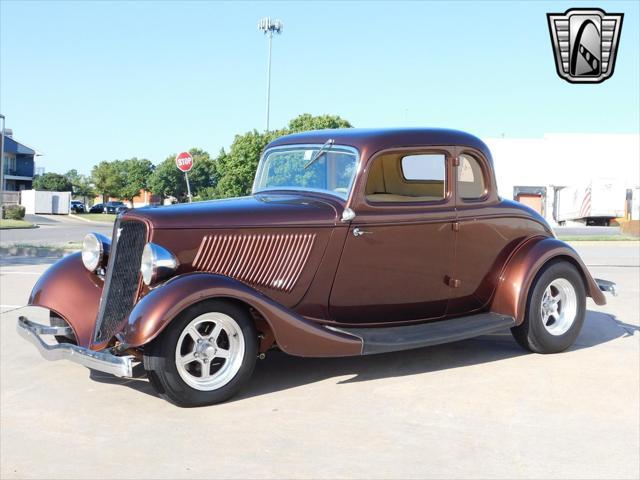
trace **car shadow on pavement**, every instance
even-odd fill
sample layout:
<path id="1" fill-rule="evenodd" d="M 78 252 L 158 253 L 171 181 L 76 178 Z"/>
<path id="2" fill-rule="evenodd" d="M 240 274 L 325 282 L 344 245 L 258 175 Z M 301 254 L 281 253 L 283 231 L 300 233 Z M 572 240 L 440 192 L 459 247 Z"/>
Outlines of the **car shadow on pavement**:
<path id="1" fill-rule="evenodd" d="M 520 347 L 508 331 L 452 343 L 413 350 L 366 356 L 335 358 L 304 358 L 291 356 L 277 350 L 268 352 L 265 361 L 258 361 L 253 377 L 243 391 L 229 402 L 298 387 L 337 377 L 351 376 L 336 383 L 341 384 L 427 373 L 498 361 L 531 354 Z M 616 339 L 635 335 L 640 329 L 637 325 L 627 324 L 617 320 L 615 316 L 600 312 L 588 311 L 582 332 L 568 352 L 593 347 Z M 157 397 L 155 391 L 149 383 L 141 364 L 134 368 L 134 379 L 122 379 L 92 370 L 89 377 L 97 382 L 121 385 Z"/>

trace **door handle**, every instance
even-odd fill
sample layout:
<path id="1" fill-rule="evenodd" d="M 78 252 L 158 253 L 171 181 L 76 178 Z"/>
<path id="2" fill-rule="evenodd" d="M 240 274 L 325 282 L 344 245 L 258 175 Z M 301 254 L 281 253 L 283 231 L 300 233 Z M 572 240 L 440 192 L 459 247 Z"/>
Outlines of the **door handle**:
<path id="1" fill-rule="evenodd" d="M 360 228 L 357 227 L 353 229 L 353 234 L 356 238 L 357 237 L 367 234 L 372 234 L 373 232 L 360 229 Z"/>

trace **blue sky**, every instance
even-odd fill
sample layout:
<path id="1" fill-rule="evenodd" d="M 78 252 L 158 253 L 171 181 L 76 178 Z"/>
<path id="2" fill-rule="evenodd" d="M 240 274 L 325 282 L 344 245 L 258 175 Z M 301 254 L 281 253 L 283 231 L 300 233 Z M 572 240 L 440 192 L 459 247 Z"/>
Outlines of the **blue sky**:
<path id="1" fill-rule="evenodd" d="M 214 153 L 231 143 L 235 134 L 264 127 L 267 41 L 256 28 L 259 18 L 268 15 L 284 21 L 284 33 L 274 40 L 272 82 L 271 127 L 278 128 L 301 112 L 339 114 L 359 127 L 436 126 L 464 129 L 483 137 L 537 137 L 549 132 L 638 132 L 640 125 L 639 2 L 351 2 L 274 2 L 242 3 L 146 1 L 46 2 L 0 0 L 0 108 L 16 138 L 46 154 L 38 162 L 49 171 L 63 172 L 73 167 L 86 174 L 99 161 L 143 156 L 157 163 L 170 154 L 196 146 Z M 626 14 L 614 77 L 599 85 L 573 85 L 562 80 L 556 75 L 545 14 L 588 5 Z"/>

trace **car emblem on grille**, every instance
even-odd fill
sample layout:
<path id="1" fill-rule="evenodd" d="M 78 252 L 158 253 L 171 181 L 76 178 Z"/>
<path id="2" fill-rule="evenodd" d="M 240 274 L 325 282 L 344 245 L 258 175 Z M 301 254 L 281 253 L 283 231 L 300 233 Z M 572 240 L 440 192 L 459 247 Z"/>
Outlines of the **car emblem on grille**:
<path id="1" fill-rule="evenodd" d="M 618 13 L 608 14 L 600 9 L 569 9 L 564 14 L 558 13 L 547 13 L 549 29 L 556 62 L 556 69 L 559 76 L 570 83 L 600 83 L 612 76 L 614 70 L 617 51 L 624 14 Z"/>
<path id="2" fill-rule="evenodd" d="M 120 237 L 121 233 L 123 229 L 124 228 L 120 227 L 117 229 L 116 236 L 116 243 L 117 241 Z"/>

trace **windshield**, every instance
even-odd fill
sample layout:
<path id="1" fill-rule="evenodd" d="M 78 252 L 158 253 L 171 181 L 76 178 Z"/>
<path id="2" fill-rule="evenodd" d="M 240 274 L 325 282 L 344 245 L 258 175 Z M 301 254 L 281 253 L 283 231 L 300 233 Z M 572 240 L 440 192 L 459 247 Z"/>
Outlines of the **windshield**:
<path id="1" fill-rule="evenodd" d="M 320 145 L 308 146 L 296 146 L 275 149 L 267 152 L 259 164 L 253 189 L 254 193 L 270 190 L 300 190 L 325 192 L 346 199 L 350 191 L 357 167 L 358 155 L 353 148 L 338 146 L 325 147 L 319 156 L 318 152 L 324 147 Z"/>

